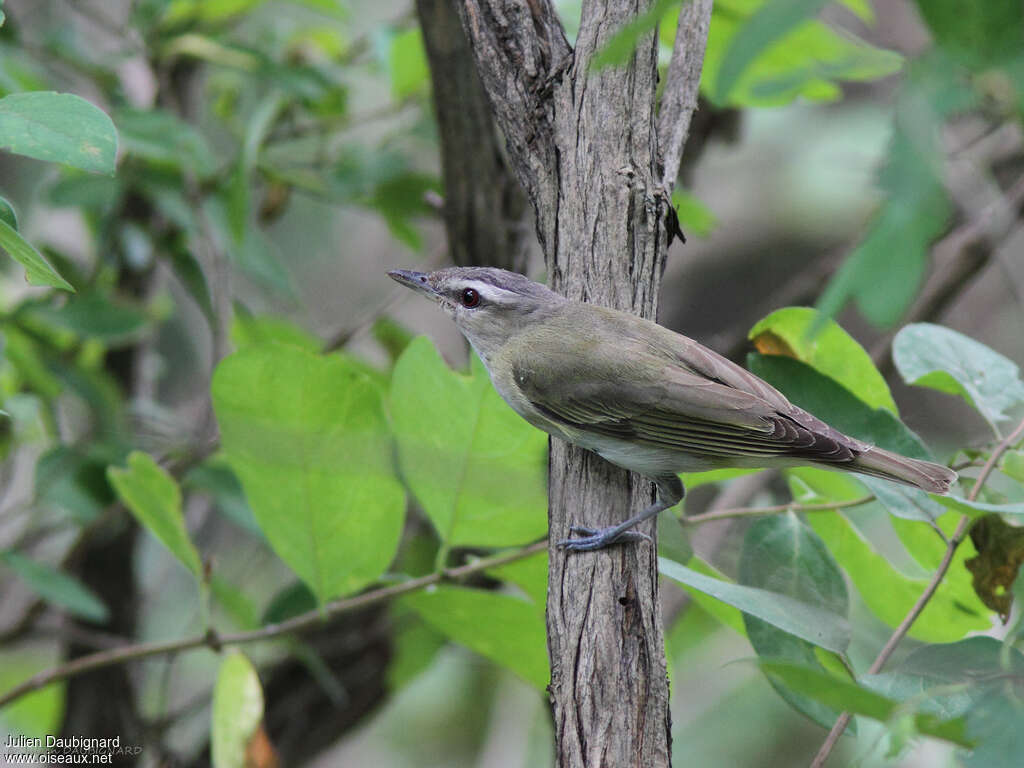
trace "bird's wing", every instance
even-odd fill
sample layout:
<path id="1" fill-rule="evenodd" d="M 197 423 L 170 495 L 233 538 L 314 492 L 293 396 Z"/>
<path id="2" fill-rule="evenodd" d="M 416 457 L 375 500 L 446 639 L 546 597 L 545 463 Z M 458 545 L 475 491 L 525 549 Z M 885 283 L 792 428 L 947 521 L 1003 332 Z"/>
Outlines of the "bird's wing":
<path id="1" fill-rule="evenodd" d="M 629 349 L 618 349 L 619 354 L 593 355 L 569 368 L 554 366 L 546 372 L 524 367 L 514 372 L 516 385 L 535 408 L 557 423 L 575 430 L 683 452 L 722 458 L 798 458 L 816 462 L 839 463 L 850 462 L 862 446 L 792 404 L 762 380 L 730 363 L 723 367 L 718 356 L 703 348 L 710 356 L 698 366 L 666 360 L 664 354 L 655 354 L 641 345 L 627 344 Z M 623 387 L 621 381 L 630 381 L 629 387 Z"/>

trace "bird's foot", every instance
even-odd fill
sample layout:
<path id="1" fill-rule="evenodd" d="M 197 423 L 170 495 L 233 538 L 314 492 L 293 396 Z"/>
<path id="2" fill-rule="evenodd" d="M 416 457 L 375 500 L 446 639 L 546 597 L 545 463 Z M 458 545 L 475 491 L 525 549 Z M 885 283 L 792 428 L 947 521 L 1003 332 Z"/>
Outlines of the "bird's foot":
<path id="1" fill-rule="evenodd" d="M 583 526 L 571 526 L 570 533 L 577 537 L 558 541 L 557 546 L 561 549 L 577 552 L 598 550 L 613 545 L 644 540 L 651 542 L 651 538 L 644 533 L 628 530 L 620 530 L 620 526 L 610 526 L 606 528 L 594 528 Z"/>

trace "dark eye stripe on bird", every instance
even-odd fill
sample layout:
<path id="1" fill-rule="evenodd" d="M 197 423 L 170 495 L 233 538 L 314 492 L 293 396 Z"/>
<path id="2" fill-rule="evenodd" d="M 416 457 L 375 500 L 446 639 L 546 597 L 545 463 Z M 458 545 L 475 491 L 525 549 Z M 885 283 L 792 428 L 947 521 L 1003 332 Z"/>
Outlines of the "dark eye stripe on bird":
<path id="1" fill-rule="evenodd" d="M 650 477 L 658 487 L 657 501 L 634 517 L 602 530 L 573 525 L 571 533 L 583 534 L 559 543 L 569 551 L 595 550 L 616 543 L 648 538 L 632 530 L 637 524 L 678 503 L 685 493 L 677 473 L 724 467 L 781 467 L 809 465 L 874 476 L 944 494 L 957 475 L 944 466 L 895 454 L 845 435 L 792 403 L 768 383 L 693 340 L 631 314 L 569 300 L 519 274 L 498 269 L 454 267 L 425 273 L 397 270 L 387 273 L 395 280 L 437 302 L 449 314 L 483 361 L 499 394 L 522 417 L 542 430 L 595 452 L 612 462 Z"/>

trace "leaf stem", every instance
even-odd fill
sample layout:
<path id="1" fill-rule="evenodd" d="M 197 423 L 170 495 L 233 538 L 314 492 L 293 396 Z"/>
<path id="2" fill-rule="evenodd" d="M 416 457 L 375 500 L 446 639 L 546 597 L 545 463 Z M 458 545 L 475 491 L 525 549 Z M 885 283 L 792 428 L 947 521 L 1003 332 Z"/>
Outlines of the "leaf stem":
<path id="1" fill-rule="evenodd" d="M 392 585 L 384 587 L 328 604 L 324 610 L 315 609 L 282 622 L 267 625 L 255 630 L 221 635 L 210 629 L 199 635 L 183 639 L 128 645 L 87 655 L 36 674 L 0 696 L 0 709 L 24 695 L 55 682 L 68 679 L 89 671 L 135 660 L 205 647 L 218 652 L 222 647 L 278 638 L 287 634 L 302 632 L 321 625 L 328 618 L 391 599 L 443 581 L 460 579 L 494 567 L 517 561 L 546 550 L 548 542 L 546 538 L 524 547 Z"/>
<path id="2" fill-rule="evenodd" d="M 922 612 L 938 588 L 950 566 L 956 550 L 967 534 L 970 524 L 970 518 L 964 514 L 948 544 L 943 558 L 924 591 L 886 643 L 868 670 L 867 674 L 878 674 L 912 625 Z M 967 497 L 968 501 L 975 501 L 1002 455 L 1024 436 L 1024 419 L 1006 438 L 1004 438 L 996 447 L 984 465 L 975 483 Z M 830 755 L 835 745 L 849 723 L 852 715 L 848 712 L 843 712 L 836 721 L 811 764 L 811 768 L 822 768 Z"/>

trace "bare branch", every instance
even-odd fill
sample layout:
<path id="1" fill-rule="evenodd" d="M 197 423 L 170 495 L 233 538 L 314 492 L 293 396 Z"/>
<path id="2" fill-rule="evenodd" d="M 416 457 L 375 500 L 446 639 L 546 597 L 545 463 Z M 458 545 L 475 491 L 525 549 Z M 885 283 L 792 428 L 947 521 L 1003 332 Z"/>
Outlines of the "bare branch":
<path id="1" fill-rule="evenodd" d="M 551 87 L 572 54 L 551 0 L 454 0 L 476 62 L 477 72 L 487 94 L 498 125 L 504 134 L 511 167 L 533 203 L 538 216 L 538 235 L 543 245 L 554 240 L 553 226 L 542 226 L 543 212 L 556 210 L 558 190 L 557 176 L 558 158 L 554 136 Z"/>
<path id="2" fill-rule="evenodd" d="M 702 514 L 681 518 L 680 522 L 685 525 L 697 525 L 723 519 L 765 516 L 789 511 L 802 512 L 833 511 L 861 506 L 875 500 L 875 495 L 866 495 L 853 500 L 806 505 L 794 504 L 784 504 L 761 507 L 748 507 L 714 510 Z"/>
<path id="3" fill-rule="evenodd" d="M 256 630 L 223 635 L 211 631 L 205 634 L 183 639 L 130 645 L 83 656 L 60 666 L 38 673 L 0 696 L 0 709 L 24 695 L 52 683 L 74 677 L 90 671 L 154 656 L 171 654 L 203 647 L 218 651 L 223 647 L 273 639 L 321 626 L 329 618 L 406 594 L 443 581 L 456 580 L 502 565 L 520 560 L 545 550 L 548 544 L 546 539 L 516 550 L 481 559 L 465 565 L 441 571 L 328 604 L 323 610 L 313 610 L 279 623 L 267 625 Z"/>
<path id="4" fill-rule="evenodd" d="M 868 670 L 867 674 L 875 674 L 879 673 L 909 629 L 923 611 L 941 583 L 951 564 L 955 552 L 967 534 L 971 519 L 964 514 L 949 542 L 943 558 L 923 593 L 890 637 Z M 967 498 L 974 502 L 1002 455 L 1024 436 L 1024 421 L 1022 421 L 1012 433 L 999 443 L 985 464 Z M 851 719 L 850 713 L 844 711 L 838 718 L 812 763 L 810 768 L 822 768 Z"/>
<path id="5" fill-rule="evenodd" d="M 712 11 L 713 0 L 690 0 L 681 5 L 671 61 L 668 69 L 659 117 L 658 142 L 664 157 L 663 187 L 670 193 L 675 184 L 693 113 L 697 108 L 699 87 Z"/>

